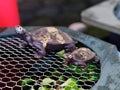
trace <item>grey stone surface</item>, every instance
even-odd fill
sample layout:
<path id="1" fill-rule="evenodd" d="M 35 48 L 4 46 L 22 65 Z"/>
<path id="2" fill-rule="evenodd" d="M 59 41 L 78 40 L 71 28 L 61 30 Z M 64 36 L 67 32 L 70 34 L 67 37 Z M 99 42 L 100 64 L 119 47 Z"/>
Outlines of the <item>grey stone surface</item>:
<path id="1" fill-rule="evenodd" d="M 82 18 L 83 22 L 87 23 L 88 24 L 92 25 L 96 27 L 98 27 L 111 32 L 115 33 L 120 34 L 120 21 L 115 17 L 114 13 L 114 9 L 116 5 L 120 0 L 107 0 L 103 2 L 90 8 L 89 8 L 82 12 Z"/>
<path id="2" fill-rule="evenodd" d="M 62 30 L 66 32 L 70 35 L 75 39 L 86 45 L 92 49 L 92 50 L 96 52 L 100 59 L 101 67 L 101 74 L 100 78 L 96 84 L 90 89 L 92 90 L 120 90 L 120 60 L 118 52 L 115 46 L 105 42 L 101 40 L 95 38 L 91 36 L 83 34 L 84 33 L 76 32 L 71 31 L 73 30 L 70 30 L 63 28 L 60 30 Z"/>

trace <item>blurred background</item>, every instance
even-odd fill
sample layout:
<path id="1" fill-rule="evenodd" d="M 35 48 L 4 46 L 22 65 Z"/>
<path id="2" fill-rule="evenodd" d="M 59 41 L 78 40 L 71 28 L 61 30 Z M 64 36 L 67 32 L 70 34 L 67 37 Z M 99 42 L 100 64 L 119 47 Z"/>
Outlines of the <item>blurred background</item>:
<path id="1" fill-rule="evenodd" d="M 98 4 L 99 3 L 104 1 L 106 0 L 17 0 L 18 9 L 20 18 L 20 24 L 23 26 L 63 26 L 68 27 L 72 24 L 78 22 L 78 23 L 82 22 L 81 19 L 81 12 L 88 8 Z M 120 44 L 119 46 L 120 41 L 119 40 L 120 36 L 116 34 L 114 34 L 105 30 L 95 27 L 84 24 L 82 25 L 86 25 L 82 27 L 85 27 L 83 31 L 84 32 L 90 35 L 101 39 L 111 43 L 117 45 L 118 49 L 120 49 Z M 79 27 L 80 24 L 79 24 L 75 26 L 78 27 Z M 73 27 L 74 29 L 74 26 Z"/>
<path id="2" fill-rule="evenodd" d="M 20 17 L 22 27 L 23 26 L 51 26 L 49 25 L 56 26 L 65 26 L 67 27 L 71 24 L 77 22 L 81 22 L 81 12 L 86 9 L 101 2 L 106 1 L 104 0 L 18 0 L 18 4 Z M 88 34 L 101 39 L 106 41 L 109 42 L 114 43 L 110 40 L 111 36 L 110 38 L 111 33 L 106 31 L 92 26 L 86 25 L 87 29 L 87 34 Z"/>
<path id="3" fill-rule="evenodd" d="M 81 18 L 80 16 L 81 12 L 87 8 L 103 1 L 105 0 L 18 0 L 19 14 L 20 12 L 21 24 L 24 25 L 37 25 L 41 26 L 43 25 L 47 26 L 48 25 L 63 26 L 67 26 L 72 23 L 75 22 L 80 22 Z"/>

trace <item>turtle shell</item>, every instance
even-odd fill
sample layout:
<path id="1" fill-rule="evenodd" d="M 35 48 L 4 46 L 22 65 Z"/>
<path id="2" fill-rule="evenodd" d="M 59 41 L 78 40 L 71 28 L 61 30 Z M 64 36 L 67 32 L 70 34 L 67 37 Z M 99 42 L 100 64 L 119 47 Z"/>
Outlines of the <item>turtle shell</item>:
<path id="1" fill-rule="evenodd" d="M 82 47 L 84 48 L 81 48 L 74 50 L 71 54 L 74 61 L 77 62 L 81 61 L 85 62 L 90 61 L 95 58 L 96 54 L 92 51 L 90 49 L 86 48 Z"/>
<path id="2" fill-rule="evenodd" d="M 75 42 L 74 41 L 68 34 L 61 31 L 54 27 L 43 27 L 39 29 L 31 32 L 31 33 L 35 39 L 36 39 L 43 43 L 44 49 L 45 47 L 47 51 L 59 51 L 63 49 L 64 47 L 65 46 L 70 44 Z"/>

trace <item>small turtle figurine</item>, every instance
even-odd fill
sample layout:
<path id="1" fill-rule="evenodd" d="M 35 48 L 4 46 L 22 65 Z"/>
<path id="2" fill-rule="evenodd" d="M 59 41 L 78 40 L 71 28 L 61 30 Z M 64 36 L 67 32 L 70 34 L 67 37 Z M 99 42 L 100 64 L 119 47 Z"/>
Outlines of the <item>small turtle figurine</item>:
<path id="1" fill-rule="evenodd" d="M 29 46 L 35 47 L 38 52 L 37 52 L 39 55 L 39 57 L 42 57 L 46 55 L 46 52 L 44 48 L 42 43 L 38 40 L 34 39 L 31 34 L 26 31 L 26 29 L 24 29 L 24 28 L 20 26 L 16 26 L 15 29 L 16 27 L 16 33 L 19 35 L 22 40 L 26 41 L 27 42 L 22 42 L 20 46 L 23 47 L 27 46 L 25 45 L 31 45 Z"/>
<path id="2" fill-rule="evenodd" d="M 32 31 L 28 33 L 23 27 L 19 26 L 17 26 L 16 29 L 17 34 L 25 41 L 28 43 L 26 44 L 33 46 L 37 48 L 39 53 L 45 55 L 45 50 L 47 51 L 47 52 L 51 52 L 56 51 L 56 52 L 64 49 L 66 52 L 70 52 L 76 49 L 76 45 L 75 47 L 76 42 L 67 34 L 61 31 L 54 27 L 43 27 L 37 30 Z M 43 43 L 43 47 L 42 45 Z M 45 49 L 44 51 L 44 47 Z"/>
<path id="3" fill-rule="evenodd" d="M 82 47 L 80 48 L 79 48 L 70 53 L 66 53 L 65 56 L 65 60 L 67 65 L 72 64 L 79 66 L 80 65 L 82 70 L 86 70 L 86 64 L 89 62 L 95 60 L 93 61 L 98 62 L 98 58 L 94 52 L 87 48 Z"/>
<path id="4" fill-rule="evenodd" d="M 44 47 L 46 50 L 46 51 L 51 52 L 56 52 L 64 49 L 66 52 L 70 52 L 76 49 L 76 45 L 75 47 L 76 41 L 74 41 L 67 33 L 61 32 L 63 31 L 56 29 L 58 28 L 52 27 L 43 27 L 37 30 L 31 31 L 32 36 L 36 39 L 42 42 Z"/>

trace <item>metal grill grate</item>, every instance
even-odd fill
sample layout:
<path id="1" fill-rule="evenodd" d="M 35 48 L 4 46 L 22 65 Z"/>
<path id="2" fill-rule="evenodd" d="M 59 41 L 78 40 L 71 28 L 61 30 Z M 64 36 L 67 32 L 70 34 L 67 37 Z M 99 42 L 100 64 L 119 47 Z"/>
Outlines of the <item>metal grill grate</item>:
<path id="1" fill-rule="evenodd" d="M 40 85 L 40 83 L 44 78 L 49 77 L 55 80 L 58 80 L 60 76 L 64 77 L 65 79 L 66 80 L 71 77 L 78 79 L 78 83 L 77 81 L 79 87 L 86 90 L 86 89 L 90 89 L 96 82 L 99 78 L 100 70 L 100 66 L 99 63 L 95 64 L 93 63 L 89 65 L 88 66 L 88 70 L 83 72 L 77 67 L 78 72 L 74 72 L 74 70 L 76 67 L 72 65 L 68 66 L 65 65 L 63 59 L 58 57 L 55 52 L 48 53 L 43 59 L 38 59 L 34 58 L 35 50 L 34 48 L 27 46 L 29 47 L 24 48 L 20 48 L 19 45 L 23 41 L 17 37 L 9 37 L 5 38 L 0 38 L 0 90 L 22 90 L 22 85 L 21 87 L 22 80 L 25 78 L 29 78 L 37 80 L 35 81 L 37 82 L 33 85 L 32 86 L 37 90 Z M 95 74 L 98 78 L 94 78 L 94 76 Z M 64 82 L 66 81 L 62 81 L 60 82 Z M 57 70 L 57 74 L 56 72 Z"/>

